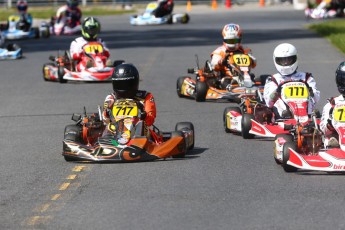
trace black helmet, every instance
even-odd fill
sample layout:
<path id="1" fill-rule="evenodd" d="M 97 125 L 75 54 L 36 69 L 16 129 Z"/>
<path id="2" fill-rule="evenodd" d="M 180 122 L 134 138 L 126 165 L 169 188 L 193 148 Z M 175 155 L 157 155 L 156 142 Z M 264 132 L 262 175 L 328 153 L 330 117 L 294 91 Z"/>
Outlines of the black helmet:
<path id="1" fill-rule="evenodd" d="M 95 18 L 93 17 L 89 17 L 85 18 L 82 24 L 82 30 L 81 28 L 82 34 L 82 35 L 85 40 L 92 41 L 96 40 L 99 32 L 100 32 L 101 26 L 100 22 Z"/>
<path id="2" fill-rule="evenodd" d="M 78 7 L 79 3 L 79 0 L 67 0 L 66 3 L 69 8 L 74 9 L 77 7 Z"/>
<path id="3" fill-rule="evenodd" d="M 139 73 L 137 69 L 134 65 L 126 63 L 124 63 L 115 67 L 115 69 L 112 75 L 112 81 L 113 89 L 115 93 L 118 97 L 127 98 L 133 98 L 135 95 L 139 87 Z"/>
<path id="4" fill-rule="evenodd" d="M 345 62 L 341 62 L 338 67 L 335 74 L 336 84 L 340 93 L 341 94 L 345 96 Z"/>

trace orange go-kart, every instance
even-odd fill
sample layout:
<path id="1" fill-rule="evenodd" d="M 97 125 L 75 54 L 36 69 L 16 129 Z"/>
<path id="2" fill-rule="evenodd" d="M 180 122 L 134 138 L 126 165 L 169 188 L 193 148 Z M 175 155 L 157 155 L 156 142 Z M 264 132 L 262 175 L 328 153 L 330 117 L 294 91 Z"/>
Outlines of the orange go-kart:
<path id="1" fill-rule="evenodd" d="M 236 54 L 229 57 L 228 66 L 233 77 L 228 76 L 220 76 L 213 70 L 209 61 L 206 61 L 204 68 L 200 68 L 198 62 L 198 58 L 196 55 L 197 63 L 197 67 L 195 68 L 188 69 L 188 73 L 193 73 L 196 75 L 195 79 L 189 76 L 182 76 L 177 79 L 177 93 L 179 97 L 194 98 L 197 102 L 208 101 L 226 101 L 239 102 L 241 101 L 240 97 L 242 93 L 246 91 L 246 89 L 254 87 L 259 87 L 261 92 L 263 92 L 264 79 L 260 75 L 260 80 L 256 80 L 254 74 L 250 72 L 251 60 L 247 54 Z"/>
<path id="2" fill-rule="evenodd" d="M 63 155 L 66 161 L 81 161 L 104 162 L 125 162 L 148 161 L 169 158 L 183 158 L 188 150 L 194 149 L 194 125 L 190 122 L 180 122 L 176 124 L 175 131 L 169 132 L 162 132 L 156 127 L 151 128 L 146 126 L 144 121 L 140 120 L 141 107 L 139 103 L 130 99 L 116 100 L 110 114 L 110 122 L 106 123 L 102 120 L 101 110 L 99 106 L 99 112 L 87 115 L 84 109 L 84 114 L 73 114 L 72 118 L 76 123 L 65 127 L 63 146 Z"/>

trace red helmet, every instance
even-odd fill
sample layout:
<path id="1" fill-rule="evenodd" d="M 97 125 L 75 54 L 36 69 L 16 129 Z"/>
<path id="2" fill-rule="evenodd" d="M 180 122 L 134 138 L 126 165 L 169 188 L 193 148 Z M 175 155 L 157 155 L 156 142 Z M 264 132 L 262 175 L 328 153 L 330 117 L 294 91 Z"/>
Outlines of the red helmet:
<path id="1" fill-rule="evenodd" d="M 242 35 L 242 31 L 239 25 L 231 23 L 232 24 L 229 24 L 225 25 L 222 31 L 223 41 L 224 46 L 229 50 L 231 51 L 236 50 L 238 49 L 241 43 Z"/>

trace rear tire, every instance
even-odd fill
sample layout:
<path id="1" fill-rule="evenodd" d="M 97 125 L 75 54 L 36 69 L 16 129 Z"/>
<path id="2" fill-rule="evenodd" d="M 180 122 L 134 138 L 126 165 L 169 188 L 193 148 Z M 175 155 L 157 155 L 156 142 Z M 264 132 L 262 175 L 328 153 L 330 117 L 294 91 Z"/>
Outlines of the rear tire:
<path id="1" fill-rule="evenodd" d="M 182 17 L 181 22 L 183 24 L 187 24 L 189 22 L 189 18 L 190 19 L 188 14 L 186 14 Z"/>
<path id="2" fill-rule="evenodd" d="M 193 134 L 193 142 L 191 146 L 187 148 L 189 149 L 187 150 L 191 150 L 194 149 L 195 138 L 194 125 L 190 122 L 180 122 L 178 123 L 177 123 L 175 127 L 175 131 L 182 131 L 183 129 L 187 129 L 192 130 Z"/>
<path id="3" fill-rule="evenodd" d="M 256 136 L 253 134 L 249 133 L 249 132 L 251 129 L 251 119 L 254 119 L 254 115 L 252 114 L 244 113 L 242 116 L 241 129 L 242 127 L 242 137 L 245 139 L 252 139 Z"/>
<path id="4" fill-rule="evenodd" d="M 283 158 L 282 165 L 285 172 L 296 172 L 297 170 L 298 169 L 294 167 L 287 164 L 287 162 L 289 159 L 290 155 L 289 148 L 294 149 L 292 150 L 297 151 L 297 146 L 296 142 L 286 142 L 283 147 Z"/>
<path id="5" fill-rule="evenodd" d="M 293 142 L 293 136 L 289 134 L 277 134 L 274 141 L 275 141 L 279 138 L 282 138 L 286 140 L 286 142 Z M 274 159 L 276 163 L 280 165 L 281 164 L 283 163 L 277 159 L 276 158 L 274 155 Z M 276 151 L 275 148 L 274 151 Z M 275 147 L 276 149 L 276 146 Z"/>
<path id="6" fill-rule="evenodd" d="M 195 92 L 195 100 L 198 102 L 204 102 L 206 99 L 207 92 L 208 90 L 208 86 L 206 82 L 196 81 Z"/>
<path id="7" fill-rule="evenodd" d="M 184 81 L 187 77 L 179 77 L 177 80 L 177 84 L 176 88 L 177 90 L 177 94 L 180 98 L 185 96 L 181 93 L 183 83 Z"/>
<path id="8" fill-rule="evenodd" d="M 229 120 L 227 114 L 231 111 L 232 111 L 242 114 L 241 109 L 238 107 L 227 107 L 224 109 L 223 116 L 223 121 L 224 129 L 226 133 L 231 133 L 231 130 L 227 127 L 230 126 L 230 117 Z"/>
<path id="9" fill-rule="evenodd" d="M 40 33 L 39 29 L 35 27 L 34 29 L 33 27 L 34 33 L 34 37 L 35 39 L 39 39 L 40 37 Z"/>

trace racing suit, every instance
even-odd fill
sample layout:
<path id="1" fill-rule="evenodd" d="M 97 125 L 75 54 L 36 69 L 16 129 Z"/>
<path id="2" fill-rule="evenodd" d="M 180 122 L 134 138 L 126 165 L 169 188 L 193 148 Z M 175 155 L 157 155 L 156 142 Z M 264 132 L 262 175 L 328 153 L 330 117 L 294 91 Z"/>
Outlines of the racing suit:
<path id="1" fill-rule="evenodd" d="M 25 32 L 29 31 L 31 27 L 33 19 L 32 18 L 31 14 L 25 13 L 20 13 L 20 21 L 18 25 L 19 29 L 24 31 Z"/>
<path id="2" fill-rule="evenodd" d="M 172 13 L 174 5 L 173 0 L 165 0 L 161 1 L 159 0 L 157 9 L 155 9 L 152 13 L 155 17 L 159 17 L 157 18 L 163 17 Z"/>
<path id="3" fill-rule="evenodd" d="M 338 134 L 334 128 L 331 117 L 333 112 L 333 109 L 335 105 L 340 103 L 345 104 L 345 100 L 343 95 L 339 95 L 338 97 L 330 98 L 325 106 L 324 106 L 320 123 L 320 129 L 323 133 L 325 138 L 324 143 L 325 147 L 329 146 L 329 143 L 331 139 L 332 139 L 337 142 L 338 138 Z M 336 145 L 340 143 L 334 143 L 331 145 Z"/>
<path id="4" fill-rule="evenodd" d="M 231 56 L 230 57 L 230 64 L 233 64 L 234 62 L 233 58 L 232 58 L 234 54 L 246 54 L 250 57 L 251 61 L 251 65 L 250 68 L 255 68 L 256 66 L 256 59 L 251 53 L 251 49 L 245 49 L 240 45 L 238 49 L 234 51 L 228 51 L 224 45 L 219 47 L 211 53 L 211 64 L 212 68 L 216 71 L 221 80 L 220 79 L 221 84 L 221 88 L 225 89 L 230 83 L 231 82 L 225 82 L 223 77 L 227 77 L 231 80 L 233 76 L 232 73 L 227 64 L 227 55 Z"/>
<path id="5" fill-rule="evenodd" d="M 288 113 L 286 114 L 289 110 L 287 105 L 280 99 L 277 90 L 279 85 L 281 85 L 285 82 L 292 81 L 302 81 L 307 83 L 310 88 L 309 89 L 311 96 L 312 96 L 309 101 L 308 106 L 308 114 L 311 114 L 315 107 L 315 104 L 319 101 L 320 97 L 320 91 L 317 89 L 315 80 L 311 73 L 300 72 L 296 72 L 288 76 L 284 76 L 279 73 L 273 75 L 267 79 L 264 89 L 264 94 L 263 96 L 267 106 L 270 108 L 272 108 L 276 118 L 286 118 L 286 116 L 293 116 Z"/>
<path id="6" fill-rule="evenodd" d="M 72 59 L 78 62 L 76 66 L 77 71 L 79 71 L 83 70 L 87 67 L 87 63 L 83 61 L 82 62 L 83 52 L 83 46 L 90 42 L 86 40 L 82 37 L 79 37 L 72 41 L 72 42 L 70 46 L 70 52 Z M 98 38 L 97 41 L 98 42 L 102 44 L 103 48 L 103 55 L 108 58 L 109 58 L 110 54 L 108 48 L 107 48 L 105 43 L 102 39 Z"/>
<path id="7" fill-rule="evenodd" d="M 52 23 L 53 25 L 55 22 L 55 20 L 59 21 L 63 17 L 67 17 L 68 19 L 68 25 L 70 28 L 74 28 L 76 26 L 81 24 L 80 19 L 81 21 L 82 14 L 81 10 L 77 7 L 72 9 L 73 8 L 70 8 L 66 5 L 64 5 L 57 10 L 57 13 L 55 18 L 53 18 Z"/>
<path id="8" fill-rule="evenodd" d="M 133 99 L 138 101 L 142 104 L 143 108 L 143 113 L 142 111 L 139 115 L 141 120 L 144 120 L 146 126 L 148 126 L 148 127 L 153 125 L 156 117 L 156 108 L 155 101 L 153 96 L 150 92 L 139 90 L 136 93 L 135 97 Z M 112 109 L 115 101 L 121 98 L 119 98 L 113 93 L 105 97 L 105 99 L 103 109 L 103 118 L 105 122 L 105 123 L 109 123 L 110 119 L 110 117 L 109 113 Z M 103 136 L 109 134 L 109 130 L 105 129 Z"/>

